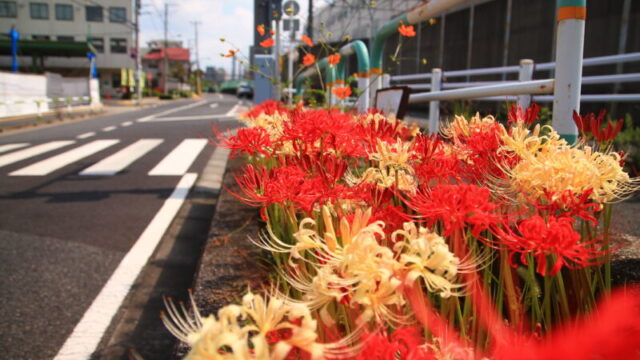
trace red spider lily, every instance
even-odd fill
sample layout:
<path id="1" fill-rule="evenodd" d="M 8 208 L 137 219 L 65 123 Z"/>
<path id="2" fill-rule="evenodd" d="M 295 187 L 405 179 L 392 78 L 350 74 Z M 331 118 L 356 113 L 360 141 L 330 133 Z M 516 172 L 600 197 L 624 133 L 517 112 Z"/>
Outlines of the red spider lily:
<path id="1" fill-rule="evenodd" d="M 351 88 L 348 86 L 341 86 L 339 87 L 335 87 L 332 89 L 332 93 L 337 97 L 340 99 L 344 99 L 348 97 L 352 94 Z"/>
<path id="2" fill-rule="evenodd" d="M 313 110 L 291 113 L 291 120 L 285 124 L 282 140 L 292 142 L 295 150 L 302 153 L 330 152 L 338 154 L 340 156 L 356 156 L 363 157 L 367 154 L 358 131 L 358 127 L 352 120 L 351 115 L 334 110 L 326 110 Z"/>
<path id="3" fill-rule="evenodd" d="M 403 22 L 399 22 L 400 25 L 398 29 L 399 33 L 403 36 L 408 37 L 415 37 L 416 35 L 416 33 L 413 26 L 411 25 L 404 25 Z"/>
<path id="4" fill-rule="evenodd" d="M 584 220 L 589 221 L 595 226 L 599 223 L 593 214 L 603 208 L 599 203 L 593 201 L 589 198 L 593 192 L 593 188 L 580 194 L 576 195 L 572 190 L 567 190 L 563 192 L 558 196 L 554 193 L 545 190 L 545 197 L 547 201 L 543 205 L 540 198 L 534 205 L 538 211 L 558 216 L 562 215 L 571 217 L 575 216 Z"/>
<path id="5" fill-rule="evenodd" d="M 491 201 L 489 189 L 467 184 L 460 184 L 452 185 L 444 184 L 429 188 L 422 187 L 415 195 L 408 199 L 404 199 L 406 205 L 417 213 L 417 218 L 425 220 L 431 227 L 440 221 L 444 227 L 444 235 L 448 236 L 459 230 L 469 227 L 475 237 L 480 238 L 481 232 L 504 222 L 504 216 L 498 213 L 498 205 Z"/>
<path id="6" fill-rule="evenodd" d="M 214 132 L 220 143 L 213 143 L 215 145 L 232 150 L 230 155 L 232 158 L 239 154 L 244 153 L 253 156 L 260 154 L 268 157 L 271 155 L 268 149 L 273 149 L 273 145 L 267 132 L 264 128 L 255 128 L 239 129 L 236 136 L 222 136 L 213 125 L 212 127 Z"/>
<path id="7" fill-rule="evenodd" d="M 272 100 L 267 100 L 261 104 L 256 106 L 251 110 L 245 113 L 244 116 L 251 118 L 256 118 L 262 114 L 268 115 L 272 115 L 276 113 L 276 112 L 281 113 L 285 113 L 289 110 L 280 102 Z"/>
<path id="8" fill-rule="evenodd" d="M 273 38 L 269 38 L 259 43 L 260 45 L 261 46 L 265 48 L 269 48 L 273 46 L 275 43 L 274 39 Z"/>
<path id="9" fill-rule="evenodd" d="M 264 36 L 265 34 L 265 26 L 261 24 L 262 25 L 258 25 L 256 29 L 260 36 Z"/>
<path id="10" fill-rule="evenodd" d="M 615 124 L 611 121 L 607 121 L 607 126 L 603 130 L 602 125 L 606 113 L 606 109 L 602 109 L 596 118 L 595 113 L 590 113 L 584 116 L 580 116 L 575 110 L 573 113 L 573 119 L 582 135 L 586 137 L 588 134 L 592 134 L 597 141 L 601 143 L 606 143 L 612 141 L 620 131 L 624 123 L 622 119 L 618 120 Z"/>
<path id="11" fill-rule="evenodd" d="M 296 166 L 286 166 L 269 170 L 263 169 L 255 169 L 251 164 L 243 169 L 243 175 L 234 177 L 245 196 L 235 195 L 242 201 L 251 206 L 260 207 L 265 207 L 273 204 L 284 203 L 288 201 L 293 202 L 299 195 L 298 188 L 305 183 L 307 174 Z"/>
<path id="12" fill-rule="evenodd" d="M 554 359 L 571 360 L 596 359 L 638 359 L 640 352 L 640 301 L 637 287 L 632 287 L 621 291 L 615 292 L 601 303 L 589 314 L 575 321 L 571 321 L 553 331 L 545 338 L 541 339 L 523 334 L 512 333 L 496 343 L 489 358 L 500 360 L 520 359 L 525 360 L 550 360 Z"/>
<path id="13" fill-rule="evenodd" d="M 459 171 L 460 163 L 455 154 L 445 152 L 443 143 L 438 136 L 434 135 L 427 136 L 420 134 L 416 138 L 413 144 L 412 150 L 415 154 L 413 160 L 415 160 L 413 167 L 418 178 L 423 183 L 428 183 L 432 181 L 439 183 L 446 183 L 452 180 L 460 180 Z"/>
<path id="14" fill-rule="evenodd" d="M 372 333 L 367 333 L 363 335 L 363 346 L 360 352 L 355 358 L 357 360 L 385 360 L 404 359 L 413 360 L 424 359 L 424 360 L 436 358 L 428 352 L 428 348 L 424 345 L 425 341 L 420 331 L 414 327 L 402 328 L 395 330 L 388 336 L 380 332 Z"/>
<path id="15" fill-rule="evenodd" d="M 523 114 L 523 108 L 515 105 L 512 105 L 508 114 L 508 122 L 512 123 L 516 123 L 521 120 L 525 125 L 529 126 L 538 120 L 540 110 L 540 106 L 533 102 L 526 110 Z"/>
<path id="16" fill-rule="evenodd" d="M 309 53 L 310 54 L 306 54 L 303 58 L 303 64 L 308 67 L 314 64 L 316 59 L 314 55 Z"/>
<path id="17" fill-rule="evenodd" d="M 314 46 L 312 39 L 306 35 L 302 35 L 301 39 L 307 46 L 312 47 Z"/>
<path id="18" fill-rule="evenodd" d="M 466 175 L 467 180 L 474 182 L 483 182 L 489 178 L 504 178 L 506 175 L 502 169 L 509 168 L 515 165 L 520 159 L 507 152 L 498 152 L 498 149 L 503 145 L 500 135 L 502 130 L 501 125 L 497 122 L 491 122 L 475 128 L 469 135 L 457 136 L 454 140 L 454 147 L 464 160 L 461 163 L 461 172 Z"/>
<path id="19" fill-rule="evenodd" d="M 370 220 L 371 222 L 378 221 L 382 221 L 385 223 L 384 232 L 389 235 L 398 229 L 402 229 L 402 224 L 407 221 L 407 216 L 404 212 L 404 208 L 387 203 L 374 208 L 372 216 Z"/>
<path id="20" fill-rule="evenodd" d="M 339 54 L 333 54 L 328 56 L 328 63 L 331 67 L 340 63 L 341 55 Z"/>
<path id="21" fill-rule="evenodd" d="M 588 241 L 581 241 L 581 235 L 574 230 L 574 219 L 566 216 L 557 216 L 549 215 L 546 221 L 541 215 L 536 215 L 521 221 L 517 226 L 517 231 L 494 228 L 494 234 L 499 238 L 498 243 L 508 249 L 510 253 L 509 261 L 513 267 L 517 265 L 513 262 L 514 256 L 519 254 L 521 263 L 528 265 L 527 255 L 532 255 L 536 262 L 536 271 L 543 276 L 552 276 L 559 272 L 563 266 L 574 269 L 598 264 L 607 251 L 596 249 L 596 240 Z M 548 259 L 550 255 L 556 256 L 550 270 L 548 267 Z"/>

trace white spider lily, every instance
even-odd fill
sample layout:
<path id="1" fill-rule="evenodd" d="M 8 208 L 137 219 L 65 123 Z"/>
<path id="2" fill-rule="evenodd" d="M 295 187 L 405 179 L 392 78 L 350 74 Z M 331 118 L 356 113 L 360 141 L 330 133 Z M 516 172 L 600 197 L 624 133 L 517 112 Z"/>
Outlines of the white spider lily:
<path id="1" fill-rule="evenodd" d="M 402 230 L 395 231 L 392 235 L 392 240 L 396 242 L 401 236 L 405 241 L 398 241 L 394 247 L 395 252 L 399 255 L 398 262 L 406 273 L 405 282 L 409 285 L 421 277 L 427 289 L 445 298 L 454 295 L 461 295 L 458 291 L 463 285 L 454 283 L 461 262 L 449 249 L 443 238 L 423 227 L 417 228 L 413 222 L 405 222 Z"/>

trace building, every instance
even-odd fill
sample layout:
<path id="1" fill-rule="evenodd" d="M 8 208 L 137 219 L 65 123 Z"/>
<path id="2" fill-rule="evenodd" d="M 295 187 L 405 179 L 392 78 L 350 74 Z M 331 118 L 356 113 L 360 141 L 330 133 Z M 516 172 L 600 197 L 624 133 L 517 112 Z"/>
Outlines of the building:
<path id="1" fill-rule="evenodd" d="M 189 83 L 190 71 L 190 50 L 182 47 L 182 42 L 173 40 L 167 41 L 168 46 L 165 51 L 163 40 L 153 40 L 148 43 L 148 48 L 142 50 L 143 55 L 142 60 L 143 71 L 147 74 L 147 80 L 149 88 L 164 92 L 165 88 L 163 73 L 164 71 L 164 62 L 166 57 L 168 63 L 168 68 L 167 91 L 178 90 L 186 90 L 190 89 Z"/>
<path id="2" fill-rule="evenodd" d="M 131 55 L 131 50 L 134 45 L 134 27 L 131 20 L 133 15 L 132 0 L 102 0 L 98 2 L 91 0 L 66 0 L 8 1 L 2 0 L 0 4 L 0 34 L 7 34 L 12 26 L 20 33 L 20 40 L 37 40 L 53 43 L 45 46 L 52 47 L 67 42 L 89 42 L 96 51 L 96 62 L 102 94 L 114 96 L 121 92 L 121 69 L 134 69 L 135 62 Z M 41 59 L 41 66 L 35 66 L 35 60 L 27 56 L 19 56 L 19 72 L 51 72 L 66 76 L 89 76 L 89 60 L 85 57 L 65 57 L 62 49 L 59 56 L 47 56 Z M 0 56 L 0 69 L 9 69 L 11 61 L 10 56 Z"/>
<path id="3" fill-rule="evenodd" d="M 226 79 L 226 72 L 224 68 L 220 67 L 216 68 L 212 66 L 207 66 L 205 71 L 204 78 L 205 81 L 210 83 L 217 84 L 224 82 Z"/>

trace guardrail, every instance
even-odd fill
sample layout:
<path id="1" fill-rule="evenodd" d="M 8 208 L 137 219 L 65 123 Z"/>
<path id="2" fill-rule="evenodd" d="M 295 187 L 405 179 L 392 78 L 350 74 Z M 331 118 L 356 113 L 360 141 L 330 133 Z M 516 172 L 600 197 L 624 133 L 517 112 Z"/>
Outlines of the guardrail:
<path id="1" fill-rule="evenodd" d="M 554 70 L 556 66 L 555 62 L 550 62 L 534 64 L 532 60 L 523 59 L 519 66 L 510 66 L 448 71 L 443 72 L 439 69 L 433 69 L 432 73 L 392 76 L 391 81 L 397 86 L 407 86 L 414 90 L 425 90 L 430 92 L 414 94 L 410 95 L 410 103 L 430 102 L 429 129 L 436 129 L 439 117 L 439 101 L 463 99 L 474 99 L 480 101 L 518 101 L 518 106 L 527 107 L 532 99 L 537 102 L 554 102 L 554 96 L 544 95 L 553 93 L 556 85 L 555 79 L 537 80 L 532 80 L 534 71 L 543 71 Z M 629 73 L 625 74 L 617 74 L 582 77 L 582 85 L 625 83 L 630 82 L 640 82 L 640 73 Z M 640 61 L 640 52 L 634 53 L 588 58 L 583 60 L 583 67 L 617 64 Z M 640 94 L 589 94 L 581 95 L 580 102 L 633 102 L 640 101 Z M 443 82 L 452 78 L 485 75 L 497 75 L 519 73 L 519 81 L 488 81 L 466 82 Z M 431 83 L 404 83 L 404 81 L 431 80 Z"/>

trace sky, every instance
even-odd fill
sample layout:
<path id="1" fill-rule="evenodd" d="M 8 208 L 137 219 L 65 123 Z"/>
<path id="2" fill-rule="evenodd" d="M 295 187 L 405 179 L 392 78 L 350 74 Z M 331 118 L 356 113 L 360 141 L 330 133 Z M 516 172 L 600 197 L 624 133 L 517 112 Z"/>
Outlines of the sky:
<path id="1" fill-rule="evenodd" d="M 163 26 L 165 2 L 172 4 L 169 8 L 169 40 L 182 40 L 184 47 L 193 47 L 195 36 L 193 21 L 201 21 L 198 31 L 200 67 L 204 69 L 208 66 L 224 67 L 229 73 L 231 68 L 231 59 L 220 57 L 220 53 L 226 53 L 231 47 L 230 42 L 240 49 L 244 57 L 248 56 L 248 51 L 253 39 L 253 0 L 175 0 L 171 1 L 159 0 L 142 0 L 141 33 L 141 46 L 145 46 L 148 41 L 164 38 Z M 308 0 L 298 0 L 301 7 L 301 15 L 306 18 Z M 225 38 L 229 43 L 219 42 L 221 37 Z M 325 0 L 315 0 L 318 5 L 322 4 Z M 192 51 L 192 62 L 196 59 Z"/>

